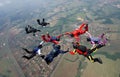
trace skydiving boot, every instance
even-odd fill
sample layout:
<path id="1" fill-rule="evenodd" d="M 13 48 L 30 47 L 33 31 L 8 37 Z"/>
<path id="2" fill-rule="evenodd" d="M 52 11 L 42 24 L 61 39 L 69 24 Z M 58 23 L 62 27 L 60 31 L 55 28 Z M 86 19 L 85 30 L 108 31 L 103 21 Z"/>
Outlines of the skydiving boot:
<path id="1" fill-rule="evenodd" d="M 31 52 L 27 49 L 25 48 L 21 48 L 28 53 L 33 53 Z"/>
<path id="2" fill-rule="evenodd" d="M 23 50 L 28 51 L 26 48 L 22 48 Z"/>
<path id="3" fill-rule="evenodd" d="M 39 56 L 43 59 L 45 58 L 45 55 L 43 55 Z"/>
<path id="4" fill-rule="evenodd" d="M 106 45 L 102 45 L 100 44 L 95 47 L 98 49 L 102 47 Z"/>
<path id="5" fill-rule="evenodd" d="M 97 62 L 101 64 L 103 63 L 101 59 L 102 58 L 96 58 L 95 57 L 94 62 Z"/>
<path id="6" fill-rule="evenodd" d="M 30 59 L 30 58 L 24 55 L 24 56 L 21 57 L 24 58 L 28 60 Z"/>
<path id="7" fill-rule="evenodd" d="M 41 23 L 39 19 L 37 19 L 37 22 L 40 26 L 41 24 Z"/>

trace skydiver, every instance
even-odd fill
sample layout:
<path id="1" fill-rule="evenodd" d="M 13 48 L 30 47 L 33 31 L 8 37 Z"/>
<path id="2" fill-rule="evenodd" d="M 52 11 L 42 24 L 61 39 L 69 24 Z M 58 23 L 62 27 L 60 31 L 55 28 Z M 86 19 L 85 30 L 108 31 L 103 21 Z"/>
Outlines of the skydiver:
<path id="1" fill-rule="evenodd" d="M 43 27 L 45 27 L 51 23 L 49 23 L 45 22 L 45 21 L 44 17 L 42 22 L 40 22 L 40 19 L 37 19 L 37 23 Z"/>
<path id="2" fill-rule="evenodd" d="M 26 34 L 33 33 L 33 35 L 34 37 L 36 32 L 41 32 L 41 30 L 36 29 L 32 27 L 29 25 L 26 27 L 25 28 Z"/>
<path id="3" fill-rule="evenodd" d="M 86 33 L 84 32 L 88 31 L 88 24 L 84 23 L 82 23 L 79 28 L 78 28 L 71 32 L 66 32 L 65 35 L 70 35 L 70 36 L 75 38 L 78 43 L 80 39 L 79 37 L 80 35 Z M 84 27 L 84 31 L 83 29 Z"/>
<path id="4" fill-rule="evenodd" d="M 46 56 L 44 55 L 41 56 L 43 60 L 44 58 L 45 61 L 48 65 L 52 62 L 54 58 L 58 56 L 60 54 L 64 54 L 68 52 L 69 51 L 69 47 L 66 51 L 61 50 L 61 46 L 59 45 L 53 44 L 53 50 L 48 54 Z"/>
<path id="5" fill-rule="evenodd" d="M 81 45 L 77 42 L 73 42 L 73 44 L 72 42 L 74 50 L 69 52 L 71 53 L 70 54 L 74 55 L 75 53 L 79 53 L 77 54 L 82 55 L 89 59 L 91 62 L 97 62 L 101 64 L 102 64 L 102 60 L 99 58 L 93 58 L 91 54 L 97 49 L 99 49 L 99 47 L 94 47 L 93 49 L 89 49 L 85 46 Z"/>
<path id="6" fill-rule="evenodd" d="M 91 48 L 94 48 L 97 44 L 97 47 L 101 48 L 101 47 L 105 46 L 108 40 L 105 36 L 105 34 L 103 33 L 97 37 L 93 37 L 89 32 L 85 32 L 88 34 L 87 39 L 88 42 L 91 42 L 92 46 Z"/>
<path id="7" fill-rule="evenodd" d="M 34 50 L 30 51 L 28 49 L 24 48 L 21 49 L 25 50 L 29 55 L 30 53 L 30 56 L 27 56 L 25 55 L 21 57 L 28 59 L 26 60 L 29 60 L 35 56 L 37 55 L 37 54 L 42 56 L 41 53 L 42 55 L 41 51 L 41 48 L 44 46 L 42 44 L 45 42 L 41 41 L 43 42 L 39 42 L 41 43 L 36 47 L 32 49 Z"/>
<path id="8" fill-rule="evenodd" d="M 61 36 L 63 36 L 63 34 L 61 34 L 57 36 L 50 36 L 48 32 L 47 33 L 46 35 L 42 35 L 41 38 L 46 42 L 51 42 L 55 44 L 58 44 L 60 40 Z"/>

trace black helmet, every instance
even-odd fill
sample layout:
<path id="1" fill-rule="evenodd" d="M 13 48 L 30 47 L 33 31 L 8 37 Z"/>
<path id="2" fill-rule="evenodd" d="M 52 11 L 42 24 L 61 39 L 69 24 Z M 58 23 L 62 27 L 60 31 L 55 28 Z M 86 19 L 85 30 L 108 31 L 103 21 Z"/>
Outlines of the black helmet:
<path id="1" fill-rule="evenodd" d="M 62 47 L 59 45 L 57 45 L 56 48 L 59 49 Z"/>
<path id="2" fill-rule="evenodd" d="M 79 42 L 72 42 L 73 46 L 73 48 L 77 49 L 80 45 Z"/>
<path id="3" fill-rule="evenodd" d="M 87 41 L 91 41 L 92 40 L 88 37 L 87 36 Z"/>
<path id="4" fill-rule="evenodd" d="M 57 38 L 56 41 L 60 41 L 60 38 Z"/>
<path id="5" fill-rule="evenodd" d="M 39 45 L 38 48 L 42 48 L 42 45 Z"/>
<path id="6" fill-rule="evenodd" d="M 69 35 L 72 37 L 74 37 L 74 35 L 72 34 Z"/>

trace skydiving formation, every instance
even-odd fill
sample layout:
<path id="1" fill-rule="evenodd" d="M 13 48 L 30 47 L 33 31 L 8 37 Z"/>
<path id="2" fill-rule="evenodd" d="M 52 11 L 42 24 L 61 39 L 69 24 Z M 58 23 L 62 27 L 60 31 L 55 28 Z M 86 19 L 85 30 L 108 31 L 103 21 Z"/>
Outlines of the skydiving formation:
<path id="1" fill-rule="evenodd" d="M 51 23 L 45 22 L 45 21 L 44 17 L 41 23 L 40 19 L 37 19 L 37 23 L 43 27 L 45 27 Z"/>
<path id="2" fill-rule="evenodd" d="M 41 32 L 41 30 L 35 29 L 36 28 L 29 26 L 31 25 L 29 25 L 25 27 L 26 34 L 33 33 L 33 35 L 34 37 L 36 32 Z"/>
<path id="3" fill-rule="evenodd" d="M 101 48 L 102 47 L 104 47 L 108 41 L 108 39 L 106 38 L 104 33 L 103 33 L 97 37 L 92 36 L 88 31 L 88 23 L 83 22 L 79 27 L 80 28 L 77 28 L 74 30 L 70 32 L 66 32 L 58 35 L 56 36 L 51 36 L 47 31 L 47 34 L 41 34 L 40 39 L 43 41 L 41 42 L 40 43 L 40 44 L 34 48 L 33 49 L 32 51 L 27 50 L 29 49 L 23 48 L 23 50 L 29 54 L 29 56 L 23 55 L 22 57 L 28 60 L 32 59 L 32 58 L 38 54 L 48 65 L 52 62 L 53 62 L 54 58 L 58 56 L 60 54 L 64 54 L 68 52 L 72 55 L 75 55 L 77 53 L 80 55 L 82 55 L 87 58 L 90 62 L 94 63 L 95 62 L 99 62 L 97 63 L 103 64 L 102 60 L 100 59 L 102 58 L 93 58 L 92 53 Z M 70 37 L 75 39 L 76 40 L 72 42 L 73 50 L 74 51 L 69 51 L 69 46 L 68 49 L 65 51 L 61 50 L 61 47 L 59 43 L 60 43 L 61 39 L 61 37 L 65 36 L 63 35 L 69 36 L 70 36 Z M 42 53 L 41 54 L 41 50 L 43 47 L 43 43 L 47 43 L 49 42 L 53 44 L 52 47 L 54 48 L 47 54 L 46 55 Z M 84 35 L 82 34 L 87 34 L 87 35 L 86 39 L 88 43 L 89 41 L 92 46 L 91 48 L 88 47 L 84 45 L 81 45 L 80 42 L 81 38 L 80 40 L 80 35 Z M 37 29 L 34 28 L 29 25 L 26 28 L 25 26 L 25 30 L 27 34 L 29 33 L 33 33 L 34 36 L 36 32 L 41 32 L 41 30 Z M 46 22 L 45 21 L 44 17 L 42 23 L 38 18 L 37 21 L 38 25 L 42 25 L 40 26 L 45 27 L 49 24 L 51 24 Z"/>

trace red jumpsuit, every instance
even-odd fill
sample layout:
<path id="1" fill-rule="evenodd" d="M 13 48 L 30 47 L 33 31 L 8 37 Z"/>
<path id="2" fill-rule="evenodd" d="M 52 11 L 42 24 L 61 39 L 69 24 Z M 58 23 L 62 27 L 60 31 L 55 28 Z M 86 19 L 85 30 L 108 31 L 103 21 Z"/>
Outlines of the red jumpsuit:
<path id="1" fill-rule="evenodd" d="M 65 35 L 73 35 L 71 36 L 75 38 L 78 43 L 80 39 L 79 36 L 79 35 L 84 34 L 87 30 L 88 32 L 88 25 L 85 24 L 87 23 L 82 23 L 79 28 L 78 28 L 71 32 L 66 32 Z M 84 30 L 82 29 L 85 28 Z"/>
<path id="2" fill-rule="evenodd" d="M 46 35 L 42 35 L 41 37 L 43 41 L 44 40 L 46 42 L 51 42 L 55 44 L 56 44 L 60 43 L 57 41 L 60 41 L 60 39 L 62 35 L 62 34 L 58 36 L 50 36 L 48 33 L 46 38 Z"/>

